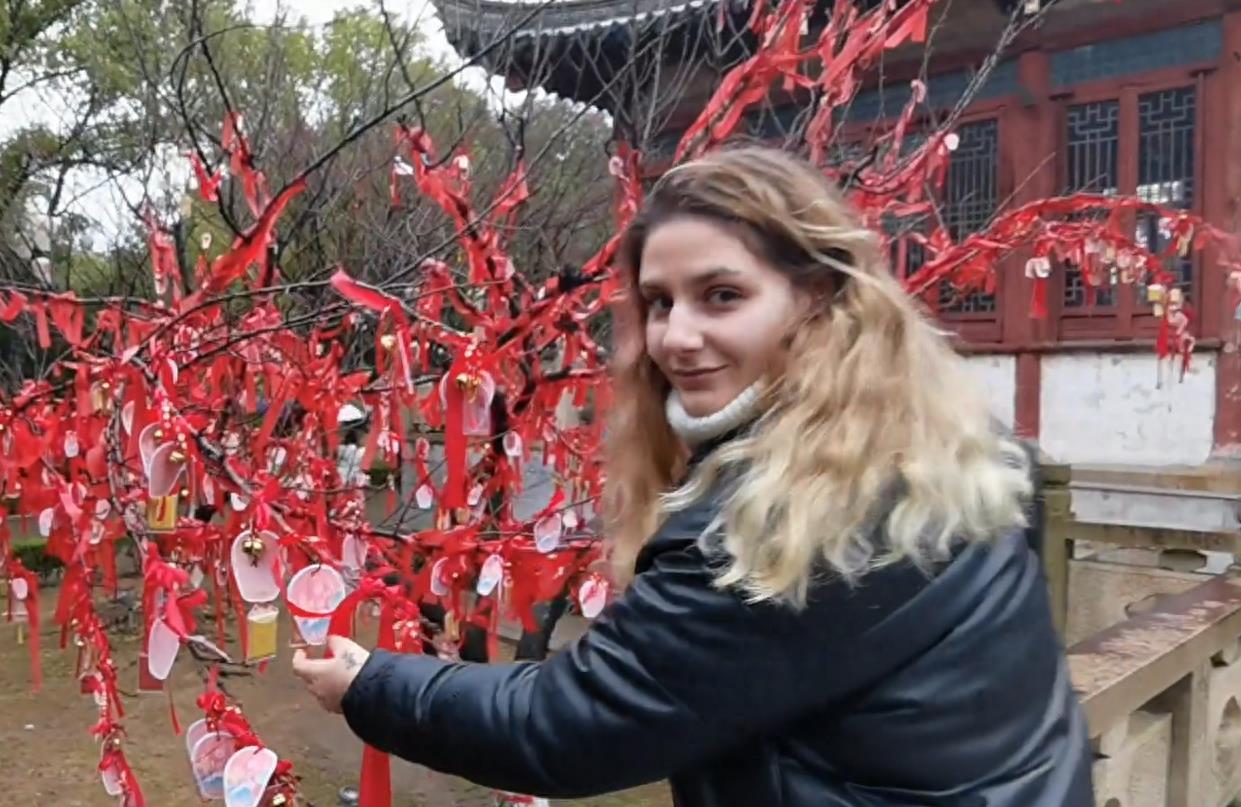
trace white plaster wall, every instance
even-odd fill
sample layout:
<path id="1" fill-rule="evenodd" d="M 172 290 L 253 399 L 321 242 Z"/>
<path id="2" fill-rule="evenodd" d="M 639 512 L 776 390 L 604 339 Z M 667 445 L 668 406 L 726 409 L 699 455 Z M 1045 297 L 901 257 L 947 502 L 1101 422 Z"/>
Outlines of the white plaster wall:
<path id="1" fill-rule="evenodd" d="M 966 357 L 967 366 L 989 400 L 993 415 L 1007 427 L 1011 429 L 1015 425 L 1016 385 L 1016 358 L 1011 355 L 975 355 Z"/>
<path id="2" fill-rule="evenodd" d="M 1122 354 L 1090 352 L 1043 356 L 1041 368 L 1040 443 L 1042 450 L 1057 462 L 1091 464 L 1197 465 L 1206 461 L 1212 449 L 1215 406 L 1216 354 L 1200 352 L 1194 355 L 1190 371 L 1181 382 L 1164 367 L 1165 383 L 1158 385 L 1154 351 Z"/>

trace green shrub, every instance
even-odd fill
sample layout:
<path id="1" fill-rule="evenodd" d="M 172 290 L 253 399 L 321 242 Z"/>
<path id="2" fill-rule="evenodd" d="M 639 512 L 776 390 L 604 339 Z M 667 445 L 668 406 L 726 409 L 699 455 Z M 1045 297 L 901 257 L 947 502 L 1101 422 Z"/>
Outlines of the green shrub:
<path id="1" fill-rule="evenodd" d="M 376 460 L 372 465 L 368 473 L 369 479 L 369 483 L 372 488 L 379 488 L 386 489 L 388 484 L 389 477 L 396 477 L 398 474 L 397 470 L 389 466 L 381 460 Z"/>
<path id="2" fill-rule="evenodd" d="M 63 564 L 60 559 L 46 553 L 46 540 L 41 538 L 29 538 L 14 541 L 12 545 L 13 552 L 25 568 L 34 573 L 42 580 L 47 580 L 62 570 Z"/>

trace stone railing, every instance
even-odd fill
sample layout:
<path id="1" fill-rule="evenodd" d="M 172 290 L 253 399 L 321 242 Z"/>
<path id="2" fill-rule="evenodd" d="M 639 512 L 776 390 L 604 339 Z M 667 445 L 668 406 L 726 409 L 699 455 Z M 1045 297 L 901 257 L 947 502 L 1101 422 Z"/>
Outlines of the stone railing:
<path id="1" fill-rule="evenodd" d="M 1082 702 L 1099 757 L 1094 767 L 1096 803 L 1104 807 L 1225 807 L 1241 792 L 1241 649 L 1241 587 L 1221 576 L 1160 602 L 1154 609 L 1121 622 L 1069 648 L 1068 655 L 1071 675 Z"/>
<path id="2" fill-rule="evenodd" d="M 1237 528 L 1240 481 L 1228 473 L 1130 471 L 1047 468 L 1045 474 L 1046 533 L 1044 554 L 1057 624 L 1067 638 L 1070 670 L 1085 709 L 1098 758 L 1095 764 L 1096 804 L 1103 807 L 1226 807 L 1241 794 L 1241 580 L 1231 577 L 1233 559 L 1241 550 L 1241 529 Z"/>

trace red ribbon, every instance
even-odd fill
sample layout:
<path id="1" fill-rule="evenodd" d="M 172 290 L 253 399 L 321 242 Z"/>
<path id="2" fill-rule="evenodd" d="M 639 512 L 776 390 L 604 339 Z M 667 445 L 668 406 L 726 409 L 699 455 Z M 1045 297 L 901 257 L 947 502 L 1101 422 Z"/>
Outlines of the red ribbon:
<path id="1" fill-rule="evenodd" d="M 349 638 L 353 636 L 353 623 L 357 607 L 366 602 L 375 599 L 381 600 L 381 615 L 378 640 L 378 647 L 389 651 L 395 648 L 393 607 L 390 601 L 393 597 L 399 597 L 398 593 L 384 584 L 381 575 L 392 570 L 385 569 L 361 580 L 358 588 L 345 598 L 331 615 L 329 634 Z M 364 748 L 359 790 L 359 807 L 390 807 L 392 795 L 389 756 L 367 744 Z M 330 651 L 324 657 L 331 656 Z"/>
<path id="2" fill-rule="evenodd" d="M 11 582 L 14 578 L 23 580 L 27 587 L 27 596 L 21 600 L 26 609 L 29 628 L 28 642 L 30 653 L 32 685 L 35 692 L 39 691 L 42 683 L 42 677 L 40 651 L 40 632 L 38 586 L 37 576 L 25 568 L 15 556 L 10 556 L 8 560 L 10 584 L 9 589 L 9 618 L 11 619 L 14 596 Z"/>

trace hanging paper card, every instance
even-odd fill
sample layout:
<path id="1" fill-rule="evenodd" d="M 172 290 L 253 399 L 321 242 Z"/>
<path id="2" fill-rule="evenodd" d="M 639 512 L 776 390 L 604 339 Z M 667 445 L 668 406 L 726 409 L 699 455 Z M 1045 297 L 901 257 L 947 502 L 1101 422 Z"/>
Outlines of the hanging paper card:
<path id="1" fill-rule="evenodd" d="M 609 585 L 607 581 L 595 575 L 591 575 L 582 584 L 578 593 L 579 603 L 582 615 L 588 619 L 593 619 L 598 616 L 606 605 Z"/>
<path id="2" fill-rule="evenodd" d="M 571 531 L 577 528 L 579 521 L 577 514 L 574 510 L 571 509 L 564 512 L 562 517 L 563 523 L 565 529 Z"/>
<path id="3" fill-rule="evenodd" d="M 420 509 L 426 510 L 431 508 L 433 501 L 433 490 L 429 484 L 423 484 L 416 489 L 415 494 L 415 502 Z"/>
<path id="4" fill-rule="evenodd" d="M 149 530 L 156 532 L 166 532 L 174 530 L 177 525 L 179 496 L 175 494 L 155 497 L 148 500 L 147 509 L 147 526 Z"/>
<path id="5" fill-rule="evenodd" d="M 107 705 L 107 693 L 105 689 L 103 677 L 97 672 L 83 676 L 82 683 L 83 693 L 89 692 L 96 706 L 101 709 Z"/>
<path id="6" fill-rule="evenodd" d="M 275 534 L 267 530 L 257 534 L 248 530 L 239 534 L 233 542 L 230 553 L 231 567 L 241 598 L 249 603 L 263 603 L 272 601 L 279 595 L 280 587 L 276 576 L 275 563 L 279 555 L 278 540 Z"/>
<path id="7" fill-rule="evenodd" d="M 448 594 L 450 589 L 445 580 L 443 575 L 447 562 L 447 558 L 440 558 L 433 565 L 430 575 L 430 591 L 437 596 L 444 596 Z"/>
<path id="8" fill-rule="evenodd" d="M 65 433 L 63 445 L 65 456 L 70 459 L 78 456 L 80 448 L 76 432 L 74 431 L 69 431 Z"/>
<path id="9" fill-rule="evenodd" d="M 279 610 L 273 605 L 254 605 L 247 614 L 247 627 L 245 657 L 246 663 L 257 663 L 274 657 L 277 652 L 277 639 Z"/>
<path id="10" fill-rule="evenodd" d="M 135 411 L 135 402 L 129 401 L 122 407 L 121 418 L 122 427 L 127 435 L 132 433 L 134 415 Z M 102 400 L 97 408 L 102 408 Z"/>
<path id="11" fill-rule="evenodd" d="M 152 632 L 149 628 L 142 633 L 142 644 L 139 651 L 137 668 L 138 674 L 138 691 L 143 693 L 162 692 L 164 688 L 163 680 L 156 677 L 152 674 L 150 660 L 150 647 Z M 160 614 L 163 608 L 164 596 L 162 591 L 157 591 L 153 608 L 153 614 Z M 155 617 L 153 621 L 159 621 L 159 617 Z"/>
<path id="12" fill-rule="evenodd" d="M 261 802 L 270 779 L 278 763 L 278 756 L 270 749 L 251 746 L 237 751 L 230 757 L 224 768 L 224 795 L 226 807 L 257 807 Z"/>
<path id="13" fill-rule="evenodd" d="M 39 513 L 38 524 L 40 535 L 45 538 L 49 537 L 53 526 L 55 513 L 54 508 L 46 508 Z"/>
<path id="14" fill-rule="evenodd" d="M 150 674 L 155 678 L 161 681 L 167 680 L 173 666 L 180 647 L 180 638 L 166 624 L 162 618 L 157 617 L 152 622 L 148 640 L 147 658 Z"/>
<path id="15" fill-rule="evenodd" d="M 563 528 L 562 520 L 560 514 L 553 514 L 540 519 L 534 526 L 533 532 L 537 550 L 543 553 L 548 553 L 552 551 L 558 546 Z"/>
<path id="16" fill-rule="evenodd" d="M 154 450 L 150 457 L 148 468 L 148 493 L 153 497 L 165 497 L 172 493 L 185 469 L 185 454 L 174 443 L 165 443 Z"/>
<path id="17" fill-rule="evenodd" d="M 24 601 L 30 592 L 26 580 L 14 577 L 10 582 L 10 591 L 12 595 L 12 621 L 16 623 L 24 623 L 28 621 L 29 617 L 27 607 Z"/>
<path id="18" fill-rule="evenodd" d="M 108 746 L 106 742 L 101 749 L 101 755 L 100 774 L 105 792 L 110 796 L 120 796 L 124 793 L 124 789 L 119 771 L 114 763 L 104 766 L 103 762 L 108 750 Z"/>
<path id="19" fill-rule="evenodd" d="M 194 748 L 199 740 L 206 736 L 210 731 L 207 720 L 201 719 L 191 724 L 185 731 L 185 741 L 187 757 L 192 763 Z"/>
<path id="20" fill-rule="evenodd" d="M 331 615 L 346 596 L 347 592 L 345 581 L 337 570 L 325 565 L 313 565 L 302 569 L 290 579 L 286 596 L 290 607 L 308 613 L 322 615 L 312 617 L 299 614 L 294 610 L 293 620 L 296 631 L 303 643 L 318 646 L 326 642 Z"/>
<path id="21" fill-rule="evenodd" d="M 139 451 L 143 466 L 144 473 L 149 473 L 151 458 L 155 450 L 159 444 L 159 438 L 156 437 L 156 432 L 160 432 L 162 427 L 157 423 L 151 423 L 142 430 L 139 435 Z"/>
<path id="22" fill-rule="evenodd" d="M 268 453 L 269 461 L 268 472 L 274 474 L 278 473 L 282 467 L 287 457 L 287 450 L 281 446 L 273 446 Z"/>
<path id="23" fill-rule="evenodd" d="M 476 484 L 471 487 L 467 497 L 467 505 L 472 508 L 481 503 L 483 488 L 482 484 Z"/>
<path id="24" fill-rule="evenodd" d="M 348 535 L 342 540 L 341 562 L 344 567 L 353 571 L 360 571 L 365 567 L 366 553 L 366 545 L 354 535 Z"/>
<path id="25" fill-rule="evenodd" d="M 191 753 L 191 764 L 196 786 L 202 799 L 217 800 L 225 797 L 224 774 L 227 763 L 236 750 L 236 741 L 230 734 L 219 732 L 210 732 L 196 742 Z"/>
<path id="26" fill-rule="evenodd" d="M 481 596 L 489 596 L 503 579 L 504 573 L 504 567 L 503 558 L 497 554 L 491 554 L 484 563 L 480 571 L 476 586 L 476 592 Z"/>
<path id="27" fill-rule="evenodd" d="M 523 444 L 521 436 L 516 432 L 510 431 L 503 437 L 503 446 L 507 456 L 514 459 L 519 458 L 523 452 Z"/>
<path id="28" fill-rule="evenodd" d="M 229 502 L 232 509 L 237 512 L 243 512 L 248 506 L 248 498 L 234 492 L 230 492 L 229 497 Z"/>
<path id="29" fill-rule="evenodd" d="M 495 393 L 495 381 L 488 372 L 479 372 L 475 374 L 465 373 L 460 374 L 455 381 L 461 389 L 462 423 L 463 432 L 467 436 L 482 437 L 491 436 L 491 416 L 490 409 Z M 440 390 L 441 405 L 448 406 L 447 384 L 450 383 L 450 375 L 445 375 L 441 381 Z"/>

